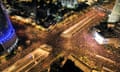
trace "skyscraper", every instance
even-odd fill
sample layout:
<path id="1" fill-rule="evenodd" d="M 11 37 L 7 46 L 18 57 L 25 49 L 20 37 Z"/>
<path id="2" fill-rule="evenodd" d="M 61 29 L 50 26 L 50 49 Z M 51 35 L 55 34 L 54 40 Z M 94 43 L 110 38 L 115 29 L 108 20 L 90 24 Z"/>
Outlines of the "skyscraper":
<path id="1" fill-rule="evenodd" d="M 76 8 L 78 5 L 78 1 L 76 0 L 59 0 L 59 3 L 60 1 L 63 7 L 72 8 Z"/>
<path id="2" fill-rule="evenodd" d="M 108 22 L 111 23 L 115 23 L 119 21 L 120 21 L 120 0 L 116 0 L 116 2 L 111 14 L 110 15 L 108 19 Z"/>
<path id="3" fill-rule="evenodd" d="M 5 10 L 5 9 L 2 4 L 0 0 L 0 54 L 6 53 L 10 53 L 15 47 L 18 41 L 18 39 L 15 33 L 15 31 L 12 26 L 8 16 Z"/>

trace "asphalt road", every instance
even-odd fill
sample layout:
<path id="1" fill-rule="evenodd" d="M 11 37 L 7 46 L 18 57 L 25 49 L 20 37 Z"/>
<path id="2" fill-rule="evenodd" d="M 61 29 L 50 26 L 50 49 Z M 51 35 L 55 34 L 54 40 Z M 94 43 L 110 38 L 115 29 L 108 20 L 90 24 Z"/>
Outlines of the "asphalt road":
<path id="1" fill-rule="evenodd" d="M 63 53 L 65 57 L 70 56 L 68 55 L 72 53 L 78 57 L 86 56 L 92 61 L 88 61 L 88 64 L 92 67 L 96 66 L 97 64 L 100 67 L 102 67 L 102 62 L 103 64 L 104 62 L 108 68 L 110 63 L 105 63 L 106 62 L 106 61 L 102 59 L 110 60 L 106 58 L 107 56 L 104 55 L 108 55 L 108 57 L 109 58 L 110 55 L 115 56 L 111 59 L 112 60 L 117 56 L 112 55 L 112 54 L 106 52 L 103 47 L 97 44 L 93 38 L 88 32 L 90 28 L 91 27 L 97 24 L 105 18 L 105 13 L 101 11 L 100 11 L 93 8 L 89 8 L 91 9 L 82 15 L 78 14 L 76 14 L 75 18 L 70 18 L 62 23 L 56 25 L 48 29 L 48 32 L 46 32 L 45 36 L 41 36 L 42 40 L 46 40 L 44 42 L 47 44 L 51 45 L 53 48 L 52 53 L 47 57 L 45 59 L 42 63 L 40 62 L 28 71 L 33 72 L 37 70 L 40 71 L 44 70 L 44 69 L 49 67 L 50 63 L 54 61 L 59 54 Z M 101 61 L 100 60 L 102 61 L 98 63 L 97 61 Z M 100 57 L 103 56 L 101 55 L 106 56 L 104 57 Z M 26 60 L 28 61 L 31 59 Z M 96 59 L 95 57 L 96 55 Z M 27 63 L 26 61 L 25 63 Z"/>
<path id="2" fill-rule="evenodd" d="M 49 54 L 50 53 L 46 51 L 41 49 L 42 48 L 38 48 L 36 49 L 32 52 L 27 55 L 21 59 L 19 60 L 9 67 L 6 69 L 2 71 L 5 72 L 18 72 L 25 71 L 29 71 L 29 69 L 30 69 L 36 65 L 41 61 L 46 58 Z M 30 65 L 30 66 L 29 67 L 29 65 Z"/>

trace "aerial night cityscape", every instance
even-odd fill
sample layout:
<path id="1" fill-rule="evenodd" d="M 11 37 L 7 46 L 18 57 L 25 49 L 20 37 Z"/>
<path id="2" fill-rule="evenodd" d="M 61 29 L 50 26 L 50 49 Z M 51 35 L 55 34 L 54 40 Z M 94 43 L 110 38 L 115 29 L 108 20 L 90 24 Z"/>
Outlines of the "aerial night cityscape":
<path id="1" fill-rule="evenodd" d="M 120 0 L 0 0 L 0 72 L 120 72 Z"/>

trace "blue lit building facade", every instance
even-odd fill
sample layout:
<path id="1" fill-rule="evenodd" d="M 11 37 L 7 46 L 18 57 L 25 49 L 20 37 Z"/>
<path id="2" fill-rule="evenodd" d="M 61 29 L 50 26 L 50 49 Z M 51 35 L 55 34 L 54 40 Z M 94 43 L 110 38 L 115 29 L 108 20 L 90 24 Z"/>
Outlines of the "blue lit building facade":
<path id="1" fill-rule="evenodd" d="M 17 36 L 16 36 L 14 28 L 13 28 L 8 16 L 5 10 L 5 9 L 1 3 L 0 1 L 0 54 L 7 53 L 9 53 L 16 47 L 18 40 Z"/>

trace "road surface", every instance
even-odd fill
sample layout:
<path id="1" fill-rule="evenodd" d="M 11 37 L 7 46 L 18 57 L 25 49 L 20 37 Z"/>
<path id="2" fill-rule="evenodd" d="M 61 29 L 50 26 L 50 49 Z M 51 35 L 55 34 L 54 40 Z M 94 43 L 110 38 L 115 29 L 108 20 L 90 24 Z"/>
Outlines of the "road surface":
<path id="1" fill-rule="evenodd" d="M 30 69 L 36 65 L 41 61 L 45 59 L 47 56 L 48 58 L 49 52 L 44 50 L 40 48 L 39 48 L 35 49 L 35 50 L 24 57 L 16 62 L 11 66 L 4 70 L 2 71 L 5 72 L 16 72 L 29 71 L 29 69 Z"/>

